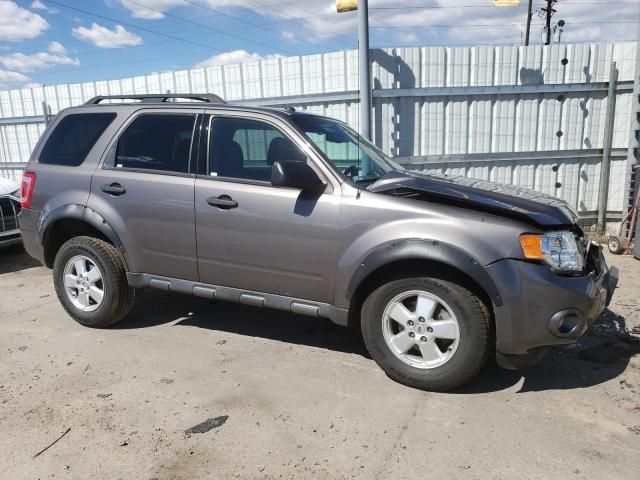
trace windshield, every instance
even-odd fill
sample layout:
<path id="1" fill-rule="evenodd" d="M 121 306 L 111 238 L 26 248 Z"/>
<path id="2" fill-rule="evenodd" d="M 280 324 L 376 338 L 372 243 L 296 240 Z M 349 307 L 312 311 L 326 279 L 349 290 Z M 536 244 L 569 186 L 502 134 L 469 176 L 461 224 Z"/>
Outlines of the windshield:
<path id="1" fill-rule="evenodd" d="M 369 184 L 374 182 L 390 171 L 404 169 L 394 162 L 378 148 L 359 135 L 345 124 L 339 121 L 312 115 L 293 115 L 292 120 L 305 134 L 324 154 L 331 163 L 356 185 Z"/>

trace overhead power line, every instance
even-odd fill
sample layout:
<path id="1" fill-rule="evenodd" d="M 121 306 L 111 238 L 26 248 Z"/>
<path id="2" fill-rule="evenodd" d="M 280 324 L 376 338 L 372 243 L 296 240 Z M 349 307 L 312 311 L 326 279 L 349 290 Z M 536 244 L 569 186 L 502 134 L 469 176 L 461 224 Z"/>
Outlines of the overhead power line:
<path id="1" fill-rule="evenodd" d="M 51 4 L 87 15 L 124 25 L 134 29 L 160 36 L 173 40 L 208 49 L 224 53 L 228 53 L 228 50 L 215 47 L 203 43 L 195 42 L 191 40 L 140 26 L 121 20 L 72 6 L 53 0 L 41 0 L 46 3 Z M 252 58 L 249 54 L 243 55 L 243 56 L 251 59 Z"/>
<path id="2" fill-rule="evenodd" d="M 212 8 L 205 4 L 191 0 L 182 0 L 187 4 L 209 11 L 215 14 L 236 20 L 256 28 L 262 29 L 273 32 L 280 35 L 281 31 L 275 29 L 269 28 L 273 25 L 301 20 L 294 17 L 284 19 L 281 21 L 264 24 L 259 24 L 245 19 L 239 16 L 233 15 L 229 13 L 223 12 L 218 9 Z M 314 46 L 321 44 L 328 46 L 325 42 L 313 42 L 300 38 L 295 39 Z M 319 15 L 310 15 L 305 17 L 305 19 L 326 16 L 326 14 Z M 347 42 L 343 41 L 341 42 L 346 43 L 351 46 L 353 42 Z"/>
<path id="3" fill-rule="evenodd" d="M 283 16 L 286 18 L 291 19 L 291 21 L 298 23 L 304 26 L 306 26 L 303 18 L 298 18 L 291 15 L 283 15 L 282 11 L 277 9 L 272 6 L 264 4 L 255 0 L 247 0 L 251 3 L 259 7 L 264 8 L 276 12 L 279 16 Z M 342 32 L 338 32 L 330 30 L 324 29 L 314 28 L 319 32 L 327 33 L 333 36 L 342 36 L 346 33 Z M 345 42 L 352 46 L 356 41 L 349 41 Z"/>
<path id="4" fill-rule="evenodd" d="M 214 27 L 179 16 L 172 13 L 160 10 L 138 1 L 134 0 L 127 0 L 128 2 L 148 9 L 152 11 L 160 13 L 171 18 L 174 18 L 180 21 L 201 27 L 216 33 L 224 35 L 264 47 L 264 42 L 259 42 L 244 36 L 239 35 L 221 30 Z M 282 53 L 286 53 L 290 55 L 294 55 L 294 53 L 285 49 L 280 48 L 276 50 Z"/>
<path id="5" fill-rule="evenodd" d="M 263 25 L 244 20 L 239 17 L 218 11 L 188 0 L 183 0 L 185 2 L 212 12 L 213 14 L 236 19 L 248 25 L 248 27 L 237 28 L 233 31 L 244 31 L 253 28 L 258 28 L 268 30 L 275 33 L 280 34 L 280 30 L 265 28 L 290 22 L 294 19 L 284 19 L 279 21 L 271 22 Z M 88 53 L 110 53 L 110 50 L 99 47 L 92 47 L 73 52 L 74 56 Z M 145 41 L 144 44 L 133 46 L 133 48 L 144 46 L 166 44 L 174 39 L 166 39 L 168 40 L 153 41 L 149 42 Z M 46 50 L 44 47 L 29 49 L 20 49 L 20 52 L 25 54 L 42 52 Z M 296 38 L 296 41 L 307 43 L 314 46 L 321 45 L 331 48 L 331 46 L 325 42 L 312 42 Z M 194 35 L 185 36 L 184 39 L 202 38 L 210 35 L 217 30 L 214 30 L 209 33 L 201 33 Z M 324 14 L 312 15 L 306 18 L 334 16 L 334 12 L 329 14 Z M 230 32 L 222 31 L 226 33 Z"/>

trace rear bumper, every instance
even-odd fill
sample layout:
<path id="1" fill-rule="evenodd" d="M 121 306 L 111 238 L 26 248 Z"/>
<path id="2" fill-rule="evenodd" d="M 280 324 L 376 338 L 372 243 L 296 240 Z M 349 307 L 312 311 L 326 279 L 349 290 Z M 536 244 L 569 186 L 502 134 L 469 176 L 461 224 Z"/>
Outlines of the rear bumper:
<path id="1" fill-rule="evenodd" d="M 29 209 L 23 209 L 18 216 L 18 220 L 23 243 L 24 247 L 28 254 L 43 264 L 44 264 L 44 249 L 37 239 L 37 230 L 41 212 L 37 210 Z"/>
<path id="2" fill-rule="evenodd" d="M 4 232 L 0 233 L 0 248 L 7 247 L 13 245 L 20 244 L 22 240 L 21 239 L 20 230 L 11 230 L 13 231 Z"/>
<path id="3" fill-rule="evenodd" d="M 610 301 L 618 279 L 618 272 L 616 268 L 608 269 L 600 246 L 592 245 L 589 255 L 589 263 L 592 270 L 591 274 L 580 276 L 561 276 L 553 273 L 547 266 L 508 259 L 502 260 L 489 266 L 487 270 L 497 285 L 504 305 L 495 308 L 496 338 L 496 347 L 498 354 L 498 360 L 508 366 L 510 356 L 523 355 L 538 358 L 542 347 L 565 344 L 575 342 L 599 316 Z M 519 363 L 519 359 L 513 359 L 515 364 Z"/>

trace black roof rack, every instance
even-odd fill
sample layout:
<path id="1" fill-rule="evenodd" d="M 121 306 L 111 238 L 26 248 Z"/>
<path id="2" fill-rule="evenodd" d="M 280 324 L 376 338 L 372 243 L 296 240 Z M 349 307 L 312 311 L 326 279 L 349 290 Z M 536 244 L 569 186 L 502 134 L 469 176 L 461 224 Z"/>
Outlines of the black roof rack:
<path id="1" fill-rule="evenodd" d="M 85 105 L 96 105 L 105 100 L 138 100 L 142 103 L 163 103 L 168 101 L 171 99 L 183 99 L 196 100 L 209 103 L 219 103 L 223 104 L 227 103 L 219 96 L 214 94 L 168 94 L 143 94 L 121 95 L 104 95 L 96 96 L 85 102 Z"/>

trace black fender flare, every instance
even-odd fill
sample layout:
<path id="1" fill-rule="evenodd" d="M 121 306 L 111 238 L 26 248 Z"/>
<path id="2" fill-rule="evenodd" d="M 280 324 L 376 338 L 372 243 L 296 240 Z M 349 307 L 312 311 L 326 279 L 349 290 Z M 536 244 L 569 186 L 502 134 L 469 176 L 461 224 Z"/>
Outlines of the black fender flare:
<path id="1" fill-rule="evenodd" d="M 444 264 L 463 272 L 484 289 L 495 306 L 502 306 L 502 300 L 498 289 L 494 281 L 481 264 L 471 255 L 465 251 L 452 245 L 435 240 L 417 239 L 406 239 L 400 241 L 389 243 L 376 248 L 362 261 L 353 274 L 349 283 L 347 291 L 347 300 L 351 299 L 359 285 L 373 272 L 386 265 L 405 260 L 423 260 L 432 261 Z"/>
<path id="2" fill-rule="evenodd" d="M 38 240 L 40 244 L 44 246 L 47 232 L 51 226 L 60 220 L 67 219 L 72 219 L 82 221 L 92 226 L 110 240 L 118 251 L 124 264 L 126 270 L 128 270 L 124 246 L 118 235 L 107 221 L 99 214 L 90 208 L 77 204 L 67 204 L 56 208 L 48 214 L 41 217 L 38 227 Z"/>

